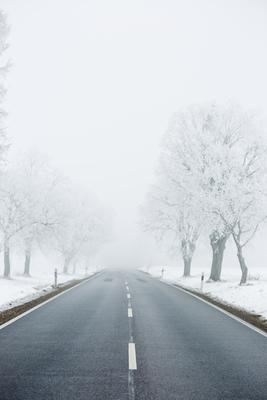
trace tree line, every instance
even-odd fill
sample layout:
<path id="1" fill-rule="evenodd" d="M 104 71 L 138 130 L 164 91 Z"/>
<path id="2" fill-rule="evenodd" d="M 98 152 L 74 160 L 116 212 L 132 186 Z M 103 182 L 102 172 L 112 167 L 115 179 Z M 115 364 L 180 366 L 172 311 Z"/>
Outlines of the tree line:
<path id="1" fill-rule="evenodd" d="M 184 266 L 184 276 L 190 276 L 192 259 L 200 236 L 209 240 L 212 251 L 211 269 L 209 279 L 215 281 L 220 280 L 226 243 L 231 237 L 235 244 L 241 272 L 240 284 L 247 283 L 248 269 L 244 254 L 245 246 L 252 240 L 260 226 L 265 222 L 267 213 L 267 179 L 266 148 L 262 137 L 263 131 L 260 117 L 255 113 L 243 109 L 238 105 L 229 103 L 224 105 L 208 104 L 200 104 L 181 109 L 174 115 L 162 140 L 160 159 L 156 173 L 155 184 L 151 187 L 142 211 L 144 229 L 154 234 L 157 238 L 170 240 L 175 246 L 180 248 Z"/>
<path id="2" fill-rule="evenodd" d="M 11 274 L 11 260 L 10 253 L 13 248 L 18 247 L 24 250 L 24 275 L 29 276 L 33 248 L 38 246 L 48 251 L 52 251 L 61 256 L 64 273 L 68 273 L 71 263 L 74 269 L 77 262 L 86 262 L 91 255 L 96 252 L 100 244 L 108 238 L 108 228 L 110 219 L 109 212 L 96 200 L 92 194 L 86 193 L 54 167 L 52 163 L 43 155 L 30 151 L 18 157 L 15 162 L 7 162 L 10 145 L 6 130 L 5 121 L 6 113 L 2 107 L 6 92 L 5 83 L 5 77 L 11 64 L 6 60 L 7 40 L 9 30 L 6 15 L 0 10 L 0 101 L 1 105 L 0 114 L 0 247 L 3 251 L 4 271 L 4 277 L 8 278 Z"/>

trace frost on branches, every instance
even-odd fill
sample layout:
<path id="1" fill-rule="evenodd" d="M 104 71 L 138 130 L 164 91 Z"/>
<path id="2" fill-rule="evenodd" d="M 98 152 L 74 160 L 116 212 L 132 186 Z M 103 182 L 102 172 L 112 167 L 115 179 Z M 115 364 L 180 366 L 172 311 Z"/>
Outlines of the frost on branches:
<path id="1" fill-rule="evenodd" d="M 190 275 L 191 263 L 197 240 L 200 234 L 209 238 L 212 251 L 212 256 L 210 280 L 220 280 L 224 251 L 227 240 L 232 237 L 236 245 L 238 258 L 242 274 L 240 283 L 245 283 L 247 278 L 247 268 L 243 252 L 243 248 L 253 237 L 261 223 L 265 220 L 266 210 L 266 150 L 261 141 L 256 116 L 243 111 L 240 107 L 229 105 L 222 107 L 204 104 L 181 110 L 173 117 L 168 130 L 163 139 L 161 156 L 157 176 L 157 181 L 155 186 L 151 188 L 144 210 L 144 228 L 153 232 L 159 237 L 171 238 L 179 243 L 184 263 L 184 276 Z"/>
<path id="2" fill-rule="evenodd" d="M 61 255 L 64 272 L 68 272 L 70 264 L 74 264 L 81 257 L 87 260 L 91 254 L 97 251 L 101 243 L 107 240 L 110 220 L 108 214 L 98 202 L 78 188 L 68 179 L 53 167 L 47 158 L 35 151 L 27 152 L 21 156 L 17 156 L 13 162 L 7 161 L 5 155 L 8 148 L 5 130 L 4 120 L 6 114 L 2 107 L 5 94 L 5 76 L 9 68 L 9 64 L 5 57 L 7 46 L 8 25 L 5 14 L 0 10 L 0 250 L 3 250 L 4 278 L 10 278 L 12 274 L 11 255 L 13 250 L 17 247 L 22 247 L 24 254 L 24 276 L 30 276 L 32 252 L 35 247 L 41 247 L 45 245 L 48 255 L 52 249 Z"/>
<path id="3" fill-rule="evenodd" d="M 0 164 L 2 163 L 5 153 L 8 147 L 5 129 L 4 122 L 6 115 L 6 113 L 3 107 L 3 103 L 6 92 L 6 90 L 4 82 L 6 74 L 9 68 L 9 64 L 5 57 L 5 53 L 8 47 L 7 39 L 9 28 L 8 28 L 6 15 L 0 10 Z"/>

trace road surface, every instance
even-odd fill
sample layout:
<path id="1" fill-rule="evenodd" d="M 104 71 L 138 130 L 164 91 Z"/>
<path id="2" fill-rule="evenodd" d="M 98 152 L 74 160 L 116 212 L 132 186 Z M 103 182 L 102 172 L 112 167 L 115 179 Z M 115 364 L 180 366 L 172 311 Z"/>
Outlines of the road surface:
<path id="1" fill-rule="evenodd" d="M 83 284 L 71 290 L 11 324 L 0 331 L 0 400 L 7 400 L 89 400 L 180 400 L 228 400 L 248 400 L 267 399 L 267 338 L 254 331 L 210 306 L 191 296 L 137 271 L 105 271 Z"/>

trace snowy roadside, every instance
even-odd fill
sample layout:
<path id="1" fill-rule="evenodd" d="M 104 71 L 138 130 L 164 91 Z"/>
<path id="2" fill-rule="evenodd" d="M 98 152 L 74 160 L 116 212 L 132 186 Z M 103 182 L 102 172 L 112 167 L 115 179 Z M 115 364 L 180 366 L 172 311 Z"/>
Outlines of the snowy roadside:
<path id="1" fill-rule="evenodd" d="M 10 279 L 0 279 L 0 312 L 4 311 L 31 301 L 50 293 L 53 291 L 54 277 L 53 275 L 49 276 L 43 275 L 32 277 L 26 277 L 17 275 Z M 72 282 L 83 279 L 90 276 L 95 272 L 89 270 L 88 275 L 80 274 L 58 274 L 58 286 L 63 287 L 70 284 Z"/>
<path id="2" fill-rule="evenodd" d="M 187 289 L 190 289 L 201 293 L 201 273 L 204 272 L 204 284 L 202 293 L 216 300 L 261 316 L 265 319 L 267 319 L 267 269 L 263 268 L 254 268 L 251 270 L 247 284 L 243 286 L 239 286 L 240 272 L 238 269 L 234 270 L 225 268 L 222 275 L 222 281 L 218 282 L 207 282 L 209 275 L 209 269 L 205 269 L 199 270 L 195 268 L 191 277 L 186 278 L 182 276 L 182 270 L 176 267 L 166 266 L 154 266 L 147 269 L 141 269 L 155 277 L 161 278 L 163 268 L 163 280 L 170 283 L 177 284 Z"/>

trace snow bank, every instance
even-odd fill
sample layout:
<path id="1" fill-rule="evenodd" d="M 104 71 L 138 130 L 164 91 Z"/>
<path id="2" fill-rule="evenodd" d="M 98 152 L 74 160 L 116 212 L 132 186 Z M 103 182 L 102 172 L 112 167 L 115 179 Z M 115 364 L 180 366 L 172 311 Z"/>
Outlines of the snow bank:
<path id="1" fill-rule="evenodd" d="M 200 290 L 201 284 L 201 273 L 204 272 L 205 278 L 203 292 L 208 295 L 221 301 L 226 302 L 235 306 L 240 307 L 248 311 L 261 315 L 267 319 L 267 268 L 254 268 L 249 275 L 249 278 L 247 284 L 243 286 L 239 286 L 240 272 L 238 269 L 234 270 L 225 268 L 222 274 L 222 281 L 218 282 L 207 282 L 209 275 L 209 269 L 194 269 L 191 277 L 186 278 L 182 277 L 182 270 L 176 267 L 164 266 L 154 266 L 143 271 L 149 272 L 152 276 L 161 278 L 162 270 L 163 268 L 163 279 L 170 283 L 176 283 L 186 288 L 191 288 L 196 290 Z"/>
<path id="2" fill-rule="evenodd" d="M 17 275 L 12 277 L 12 279 L 8 279 L 0 278 L 0 311 L 2 311 L 21 304 L 25 303 L 47 293 L 52 290 L 52 286 L 54 282 L 54 275 L 52 274 L 50 275 L 44 274 L 39 276 L 31 277 L 26 277 Z M 58 284 L 66 284 L 72 280 L 85 278 L 85 275 L 78 274 L 74 275 L 68 274 L 58 274 Z M 93 274 L 93 272 L 88 272 L 88 276 Z"/>

